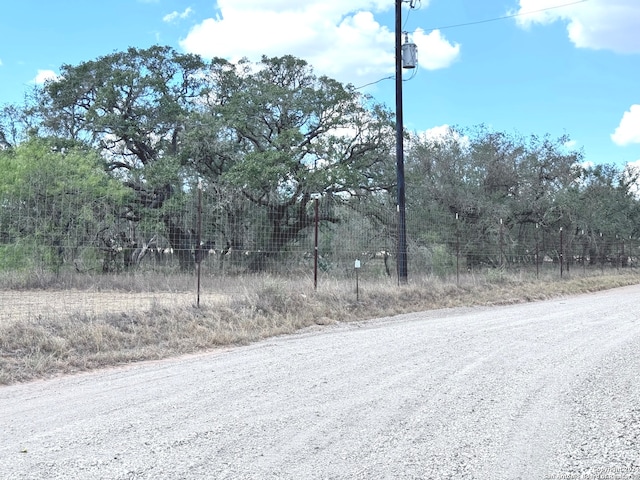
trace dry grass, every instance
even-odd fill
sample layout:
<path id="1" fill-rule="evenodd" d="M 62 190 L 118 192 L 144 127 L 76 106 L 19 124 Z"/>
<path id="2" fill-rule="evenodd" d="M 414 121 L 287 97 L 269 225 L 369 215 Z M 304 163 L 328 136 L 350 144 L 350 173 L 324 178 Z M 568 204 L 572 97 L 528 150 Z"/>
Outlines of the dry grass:
<path id="1" fill-rule="evenodd" d="M 197 308 L 192 300 L 163 302 L 152 301 L 140 309 L 119 301 L 120 311 L 79 308 L 62 313 L 51 308 L 26 316 L 14 316 L 0 323 L 0 384 L 8 384 L 143 360 L 162 358 L 229 345 L 242 345 L 275 335 L 291 333 L 306 327 L 373 318 L 423 310 L 461 306 L 494 305 L 541 300 L 554 297 L 589 292 L 638 283 L 640 276 L 632 272 L 621 274 L 587 276 L 561 280 L 537 280 L 505 275 L 496 278 L 466 276 L 459 285 L 434 279 L 412 279 L 409 285 L 399 287 L 391 280 L 366 281 L 361 283 L 357 301 L 353 281 L 323 281 L 316 292 L 305 282 L 264 277 L 231 280 L 227 279 L 217 285 L 206 285 L 204 289 L 231 292 L 226 295 L 207 296 Z M 125 280 L 119 279 L 119 283 L 110 289 L 106 283 L 100 287 L 102 294 L 117 295 L 126 290 L 130 296 L 141 287 L 123 286 Z M 39 295 L 61 295 L 60 286 L 43 280 Z M 63 284 L 62 288 L 79 288 L 74 284 Z M 164 296 L 172 300 L 177 292 L 174 286 L 174 294 Z M 85 290 L 84 297 L 91 294 Z"/>

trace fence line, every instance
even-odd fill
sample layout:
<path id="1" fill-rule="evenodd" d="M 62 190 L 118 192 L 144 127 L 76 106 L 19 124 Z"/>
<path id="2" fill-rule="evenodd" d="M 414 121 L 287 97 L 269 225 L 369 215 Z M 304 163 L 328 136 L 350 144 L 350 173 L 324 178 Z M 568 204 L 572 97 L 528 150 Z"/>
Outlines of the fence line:
<path id="1" fill-rule="evenodd" d="M 0 198 L 0 318 L 22 318 L 41 314 L 41 304 L 51 305 L 50 312 L 115 311 L 165 305 L 192 304 L 196 266 L 201 266 L 205 301 L 218 301 L 243 291 L 242 278 L 249 275 L 268 274 L 310 283 L 318 273 L 321 279 L 353 279 L 356 259 L 360 262 L 359 276 L 362 280 L 381 279 L 393 280 L 396 276 L 396 210 L 390 194 L 365 198 L 321 197 L 317 215 L 312 201 L 284 208 L 257 206 L 238 195 L 206 186 L 199 196 L 187 189 L 157 209 L 147 208 L 143 215 L 104 201 L 83 197 L 82 192 L 63 191 L 47 194 L 42 190 Z M 612 233 L 591 232 L 576 224 L 548 226 L 496 216 L 479 219 L 459 212 L 444 212 L 435 208 L 419 208 L 409 202 L 407 209 L 407 227 L 409 282 L 412 276 L 435 276 L 455 283 L 464 275 L 495 271 L 508 271 L 558 275 L 592 274 L 635 267 L 638 262 L 639 240 Z M 66 295 L 65 306 L 53 306 Z M 140 292 L 112 294 L 113 290 Z"/>

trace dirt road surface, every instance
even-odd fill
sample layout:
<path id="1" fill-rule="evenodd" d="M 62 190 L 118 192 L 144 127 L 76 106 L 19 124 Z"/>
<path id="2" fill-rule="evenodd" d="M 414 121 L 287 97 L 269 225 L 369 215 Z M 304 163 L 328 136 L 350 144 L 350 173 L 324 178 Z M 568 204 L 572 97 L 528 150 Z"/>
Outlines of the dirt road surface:
<path id="1" fill-rule="evenodd" d="M 564 479 L 575 478 L 640 479 L 640 328 L 639 313 L 640 285 L 589 295 L 514 306 L 442 310 L 330 327 L 204 354 L 0 388 L 0 479 Z"/>

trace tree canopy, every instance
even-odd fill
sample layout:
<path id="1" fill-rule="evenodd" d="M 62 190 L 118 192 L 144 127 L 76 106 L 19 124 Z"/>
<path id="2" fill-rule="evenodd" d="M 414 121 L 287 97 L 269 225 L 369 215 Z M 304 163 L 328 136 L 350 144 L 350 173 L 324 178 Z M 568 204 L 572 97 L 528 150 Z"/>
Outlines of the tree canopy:
<path id="1" fill-rule="evenodd" d="M 109 250 L 109 236 L 105 234 L 113 228 L 118 208 L 127 200 L 127 191 L 104 171 L 102 159 L 96 152 L 72 141 L 44 138 L 35 138 L 10 150 L 0 150 L 0 203 L 0 233 L 3 237 L 0 243 L 8 245 L 4 251 L 4 262 L 12 263 L 18 268 L 40 264 L 57 269 L 66 261 L 78 265 L 88 246 L 102 251 Z M 23 254 L 29 249 L 33 250 L 30 255 Z"/>
<path id="2" fill-rule="evenodd" d="M 187 162 L 204 178 L 223 183 L 240 192 L 248 201 L 264 210 L 269 230 L 265 232 L 259 246 L 261 251 L 252 267 L 260 269 L 265 258 L 278 253 L 314 221 L 308 207 L 313 195 L 330 196 L 376 190 L 388 184 L 393 165 L 390 153 L 393 126 L 391 113 L 380 105 L 375 105 L 353 88 L 323 76 L 317 77 L 305 61 L 289 56 L 275 58 L 264 57 L 257 66 L 243 60 L 236 65 L 217 59 L 212 65 L 210 79 L 215 86 L 203 107 L 185 131 Z"/>
<path id="3" fill-rule="evenodd" d="M 337 245 L 344 241 L 339 232 L 365 225 L 377 231 L 353 250 L 393 250 L 395 243 L 395 128 L 393 112 L 351 86 L 317 74 L 306 61 L 292 56 L 264 57 L 258 62 L 201 59 L 160 45 L 145 49 L 132 48 L 75 65 L 62 65 L 60 77 L 35 90 L 25 106 L 6 105 L 0 113 L 0 158 L 4 175 L 0 183 L 2 209 L 1 243 L 50 244 L 49 262 L 60 264 L 78 259 L 87 244 L 99 249 L 103 270 L 136 267 L 149 250 L 171 250 L 184 270 L 195 266 L 204 242 L 226 252 L 246 252 L 234 258 L 239 268 L 262 271 L 308 237 L 316 217 L 314 198 L 320 198 L 319 218 L 327 238 Z M 637 177 L 632 168 L 619 168 L 615 164 L 587 166 L 583 153 L 567 148 L 569 137 L 521 136 L 480 127 L 453 129 L 437 139 L 407 132 L 406 168 L 409 251 L 424 253 L 430 260 L 462 250 L 470 266 L 530 262 L 534 250 L 556 259 L 565 245 L 559 245 L 558 232 L 563 230 L 566 247 L 592 262 L 608 256 L 605 239 L 638 237 Z M 196 215 L 198 185 L 209 192 Z"/>

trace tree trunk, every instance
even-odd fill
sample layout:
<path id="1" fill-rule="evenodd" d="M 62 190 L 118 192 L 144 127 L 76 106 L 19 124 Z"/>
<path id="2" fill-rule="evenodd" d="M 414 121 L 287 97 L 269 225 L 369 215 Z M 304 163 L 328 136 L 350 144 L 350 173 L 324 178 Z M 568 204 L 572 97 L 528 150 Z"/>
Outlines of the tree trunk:
<path id="1" fill-rule="evenodd" d="M 193 232 L 186 230 L 181 227 L 171 218 L 165 218 L 165 223 L 168 233 L 168 239 L 174 253 L 178 259 L 181 270 L 186 271 L 193 270 L 195 267 L 194 246 L 194 239 Z"/>

